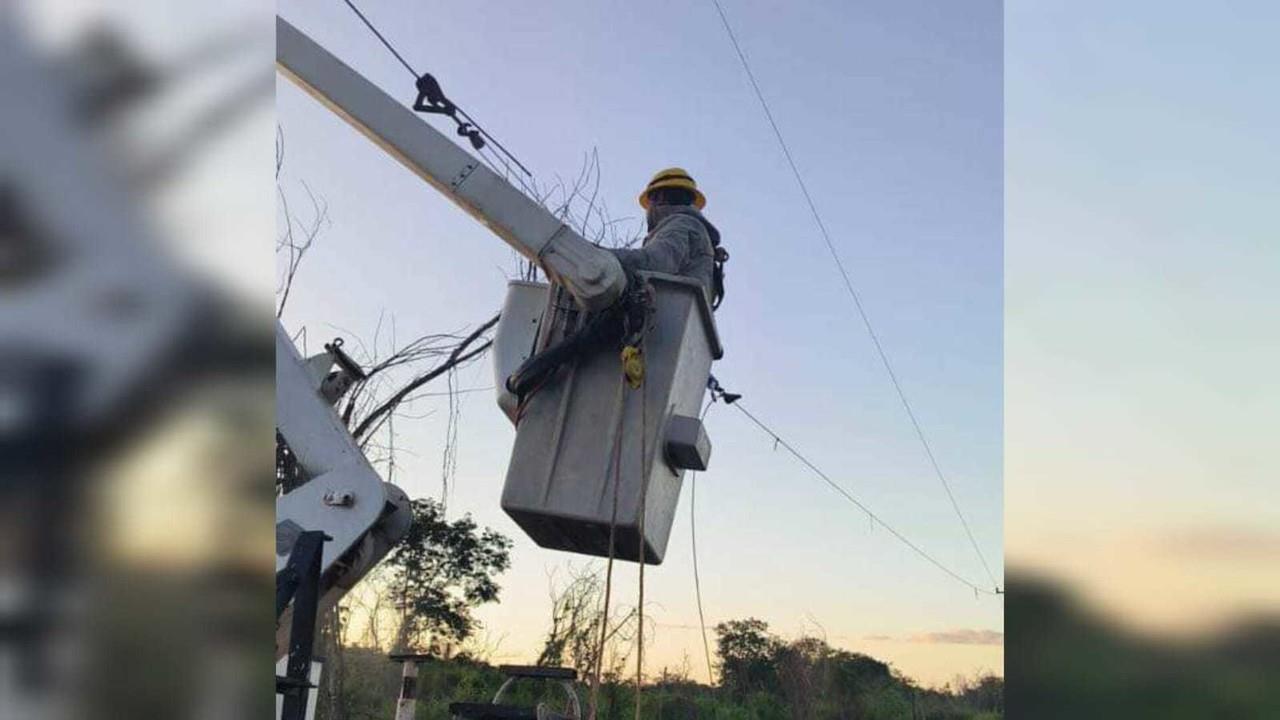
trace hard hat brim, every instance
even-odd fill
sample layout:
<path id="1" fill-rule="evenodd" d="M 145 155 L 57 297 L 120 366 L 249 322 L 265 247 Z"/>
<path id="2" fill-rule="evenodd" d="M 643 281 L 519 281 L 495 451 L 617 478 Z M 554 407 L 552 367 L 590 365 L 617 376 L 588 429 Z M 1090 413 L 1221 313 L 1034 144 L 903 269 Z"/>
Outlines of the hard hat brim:
<path id="1" fill-rule="evenodd" d="M 702 192 L 692 183 L 677 178 L 672 180 L 662 181 L 651 185 L 644 190 L 639 197 L 639 203 L 643 209 L 647 211 L 650 207 L 649 194 L 655 190 L 666 188 L 677 188 L 687 190 L 693 193 L 694 197 L 693 205 L 700 210 L 704 208 L 706 204 L 706 199 Z"/>

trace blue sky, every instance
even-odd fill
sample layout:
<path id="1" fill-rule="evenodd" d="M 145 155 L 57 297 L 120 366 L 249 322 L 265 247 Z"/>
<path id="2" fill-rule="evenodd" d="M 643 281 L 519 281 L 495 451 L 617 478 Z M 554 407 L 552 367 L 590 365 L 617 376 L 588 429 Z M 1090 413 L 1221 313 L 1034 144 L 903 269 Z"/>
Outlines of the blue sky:
<path id="1" fill-rule="evenodd" d="M 447 93 L 543 179 L 574 174 L 585 152 L 598 148 L 603 170 L 602 193 L 615 217 L 636 212 L 634 197 L 654 170 L 674 164 L 688 168 L 708 194 L 707 216 L 721 228 L 729 252 L 727 299 L 717 318 L 727 354 L 713 371 L 758 414 L 883 517 L 958 572 L 979 581 L 984 575 L 910 427 L 710 3 L 543 3 L 534 14 L 507 3 L 460 6 L 405 2 L 366 2 L 363 8 L 417 68 L 435 73 Z M 999 3 L 818 3 L 799 5 L 729 2 L 727 11 L 824 219 L 984 552 L 999 577 L 1002 565 L 1002 17 Z M 1001 600 L 980 599 L 915 556 L 805 471 L 735 413 L 718 407 L 707 420 L 715 449 L 712 469 L 698 479 L 699 547 L 708 620 L 757 615 L 786 635 L 821 626 L 833 643 L 875 654 L 932 683 L 981 669 L 1003 670 L 999 646 L 938 646 L 904 640 L 919 633 L 1003 628 Z M 328 201 L 333 223 L 306 261 L 284 320 L 319 341 L 343 328 L 368 339 L 384 312 L 402 338 L 457 328 L 485 319 L 500 305 L 513 256 L 496 238 L 286 81 L 278 81 L 277 111 L 286 139 L 285 191 L 298 196 L 303 180 Z M 537 548 L 500 512 L 498 499 L 513 431 L 487 394 L 473 394 L 463 407 L 458 478 L 449 506 L 517 538 L 514 567 L 504 580 L 504 603 L 482 614 L 505 654 L 528 660 L 548 617 L 547 573 L 574 557 Z M 412 101 L 412 79 L 341 4 L 283 1 L 279 12 L 381 87 Z M 666 562 L 645 578 L 659 624 L 695 624 L 685 491 Z M 414 495 L 437 495 L 444 410 L 396 426 L 405 449 L 397 482 Z M 659 626 L 650 667 L 701 659 L 696 633 Z M 488 364 L 463 372 L 465 387 L 490 384 Z M 633 566 L 622 567 L 621 597 L 634 593 Z"/>
<path id="2" fill-rule="evenodd" d="M 1280 523 L 1275 497 L 1277 465 L 1274 450 L 1280 387 L 1271 379 L 1280 363 L 1280 325 L 1276 325 L 1280 264 L 1274 207 L 1280 192 L 1280 107 L 1274 87 L 1280 52 L 1274 38 L 1280 15 L 1275 3 L 1241 2 L 1226 4 L 1056 2 L 1010 4 L 1006 19 L 1007 277 L 1006 425 L 1010 564 L 1033 565 L 1071 581 L 1085 594 L 1128 622 L 1163 630 L 1193 631 L 1248 613 L 1280 609 L 1280 588 L 1273 573 Z"/>

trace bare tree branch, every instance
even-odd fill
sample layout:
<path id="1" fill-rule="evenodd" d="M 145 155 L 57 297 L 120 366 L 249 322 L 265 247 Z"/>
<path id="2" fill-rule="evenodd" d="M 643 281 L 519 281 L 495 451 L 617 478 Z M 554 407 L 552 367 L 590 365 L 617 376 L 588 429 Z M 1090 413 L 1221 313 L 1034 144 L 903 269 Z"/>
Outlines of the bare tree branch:
<path id="1" fill-rule="evenodd" d="M 445 362 L 411 381 L 404 386 L 366 416 L 352 433 L 353 437 L 359 440 L 375 422 L 392 410 L 411 393 L 418 388 L 443 374 L 458 365 L 473 359 L 489 349 L 492 343 L 490 339 L 468 353 L 467 348 L 495 325 L 500 317 L 496 315 L 488 321 L 477 328 L 459 344 L 458 344 Z"/>
<path id="2" fill-rule="evenodd" d="M 285 254 L 283 277 L 277 289 L 279 300 L 275 317 L 282 317 L 298 270 L 305 255 L 311 248 L 315 240 L 330 223 L 327 202 L 315 194 L 307 183 L 301 183 L 311 203 L 311 219 L 305 222 L 296 216 L 291 208 L 288 197 L 280 181 L 280 174 L 284 161 L 284 135 L 278 126 L 276 146 L 276 168 L 277 190 L 284 227 L 276 242 L 276 252 Z"/>

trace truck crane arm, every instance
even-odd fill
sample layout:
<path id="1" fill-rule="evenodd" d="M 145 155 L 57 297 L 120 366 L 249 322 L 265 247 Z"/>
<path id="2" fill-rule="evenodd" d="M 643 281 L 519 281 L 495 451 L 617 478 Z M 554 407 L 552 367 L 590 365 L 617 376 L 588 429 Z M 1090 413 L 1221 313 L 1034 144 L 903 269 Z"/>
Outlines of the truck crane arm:
<path id="1" fill-rule="evenodd" d="M 325 536 L 319 564 L 319 611 L 332 606 L 394 548 L 407 532 L 412 519 L 409 498 L 400 488 L 381 479 L 332 407 L 341 392 L 326 379 L 333 364 L 339 365 L 337 377 L 352 371 L 342 366 L 345 357 L 335 345 L 327 346 L 325 353 L 304 361 L 281 324 L 276 325 L 276 358 L 277 442 L 285 445 L 305 483 L 279 496 L 276 501 L 276 573 L 279 581 L 303 532 L 320 530 Z M 282 657 L 289 647 L 292 606 L 284 606 L 277 618 L 276 655 Z"/>
<path id="2" fill-rule="evenodd" d="M 626 289 L 627 276 L 614 254 L 592 243 L 414 113 L 411 109 L 353 70 L 283 18 L 277 17 L 277 69 L 462 209 L 472 215 L 523 257 L 537 265 L 549 279 L 563 286 L 586 311 L 599 311 L 612 305 Z"/>

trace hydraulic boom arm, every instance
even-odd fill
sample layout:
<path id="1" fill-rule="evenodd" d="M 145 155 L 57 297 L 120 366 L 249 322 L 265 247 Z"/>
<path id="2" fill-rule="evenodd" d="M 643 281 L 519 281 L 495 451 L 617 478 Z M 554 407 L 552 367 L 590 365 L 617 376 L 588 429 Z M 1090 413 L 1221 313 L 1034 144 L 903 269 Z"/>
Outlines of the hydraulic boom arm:
<path id="1" fill-rule="evenodd" d="M 416 115 L 413 111 L 350 68 L 285 20 L 277 16 L 277 69 L 492 231 L 525 258 L 537 264 L 550 279 L 564 286 L 585 309 L 595 311 L 610 306 L 627 286 L 625 273 L 612 253 L 593 244 Z"/>

